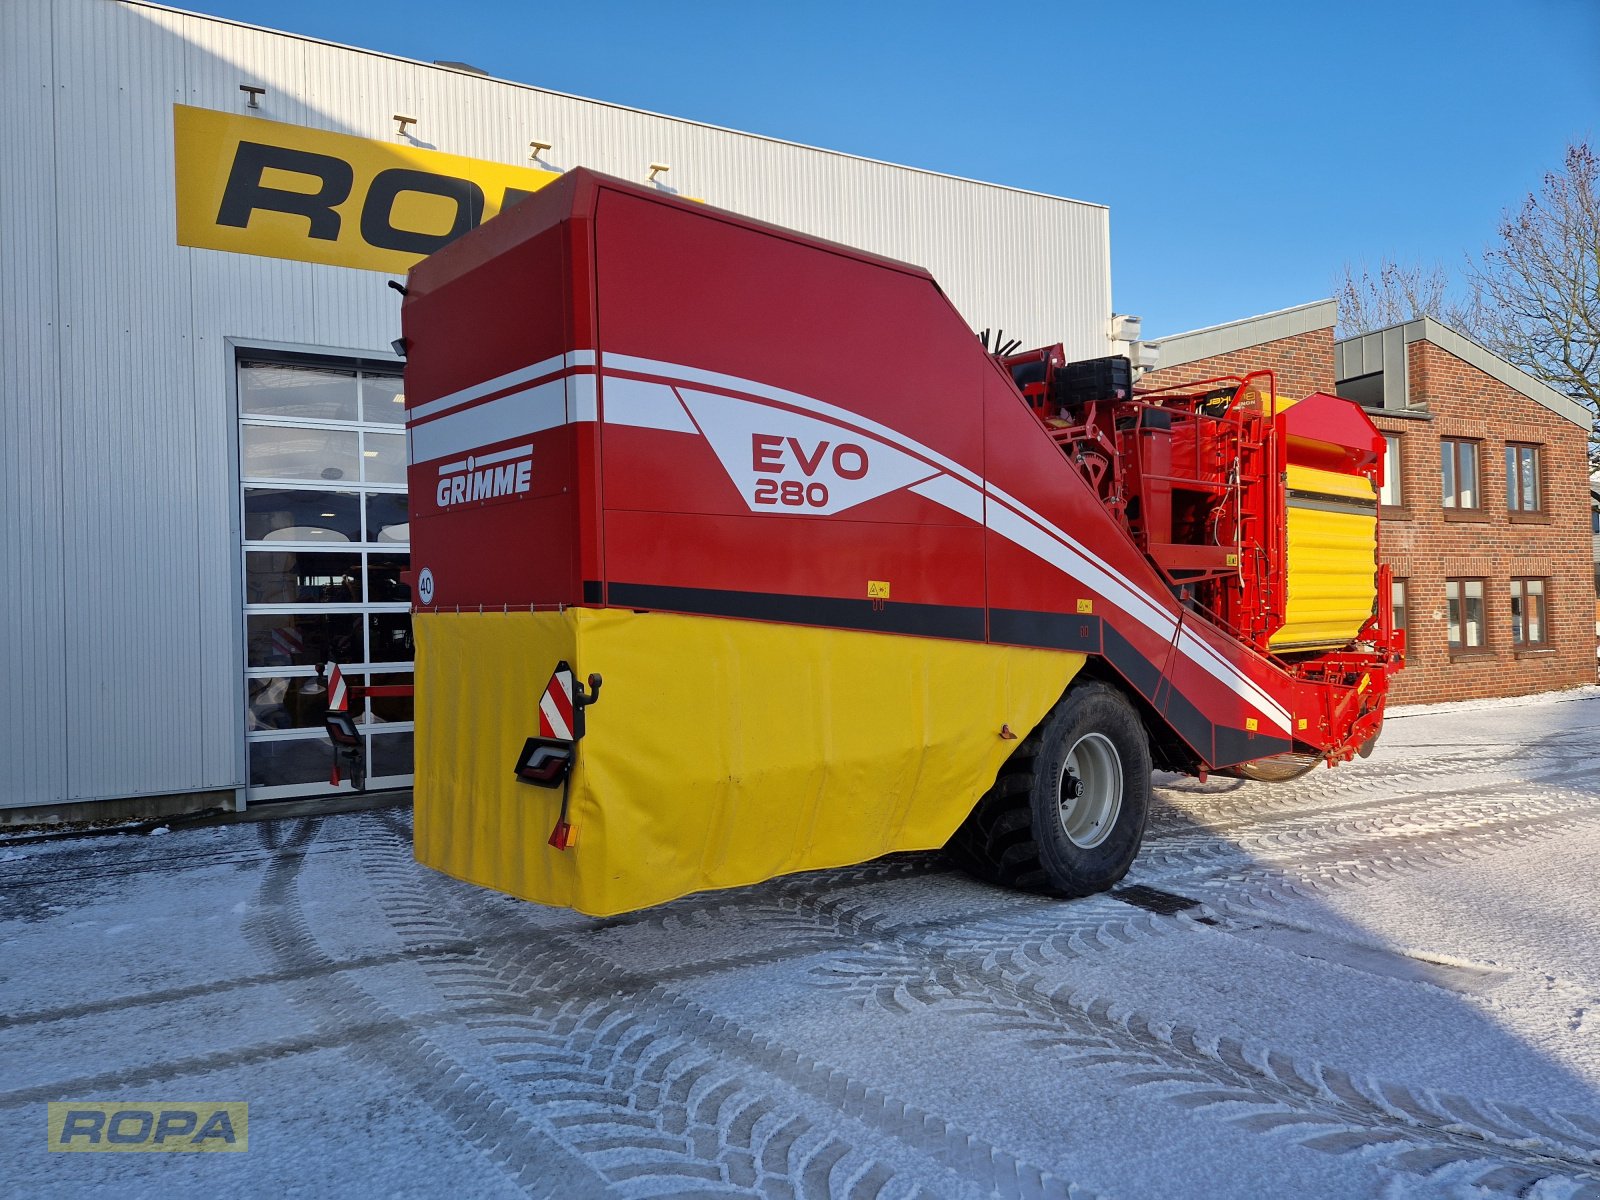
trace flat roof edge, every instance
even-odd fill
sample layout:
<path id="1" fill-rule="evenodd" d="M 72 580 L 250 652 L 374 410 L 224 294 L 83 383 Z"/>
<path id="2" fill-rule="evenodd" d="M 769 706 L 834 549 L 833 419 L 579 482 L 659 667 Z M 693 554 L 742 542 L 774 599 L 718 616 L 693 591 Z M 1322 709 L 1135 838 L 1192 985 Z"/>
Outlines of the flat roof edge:
<path id="1" fill-rule="evenodd" d="M 1187 363 L 1334 326 L 1337 321 L 1337 300 L 1326 298 L 1255 316 L 1165 336 L 1145 339 L 1139 344 L 1158 348 L 1159 355 L 1155 370 Z"/>

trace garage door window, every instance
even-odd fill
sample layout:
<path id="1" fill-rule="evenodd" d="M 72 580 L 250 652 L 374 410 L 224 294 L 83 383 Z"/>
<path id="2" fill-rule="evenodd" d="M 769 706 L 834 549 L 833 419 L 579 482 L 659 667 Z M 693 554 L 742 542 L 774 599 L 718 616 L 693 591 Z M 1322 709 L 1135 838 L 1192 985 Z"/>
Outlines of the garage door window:
<path id="1" fill-rule="evenodd" d="M 330 793 L 331 749 L 321 727 L 328 697 L 315 668 L 332 660 L 353 683 L 410 683 L 413 657 L 409 589 L 402 577 L 409 567 L 409 529 L 406 510 L 403 384 L 397 371 L 374 364 L 266 356 L 241 358 L 237 365 L 240 415 L 240 489 L 245 642 L 246 735 L 250 800 Z M 412 712 L 410 700 L 379 699 L 362 702 L 355 716 L 368 740 L 371 786 L 405 786 L 411 782 Z"/>

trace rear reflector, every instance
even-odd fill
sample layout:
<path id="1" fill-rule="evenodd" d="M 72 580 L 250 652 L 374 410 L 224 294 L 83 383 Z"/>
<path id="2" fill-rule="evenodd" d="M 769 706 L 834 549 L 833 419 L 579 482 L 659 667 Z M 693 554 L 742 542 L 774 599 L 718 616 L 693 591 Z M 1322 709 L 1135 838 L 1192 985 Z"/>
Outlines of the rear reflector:
<path id="1" fill-rule="evenodd" d="M 573 761 L 573 746 L 571 742 L 547 738 L 527 738 L 514 769 L 515 776 L 521 781 L 545 787 L 555 787 L 563 781 Z"/>
<path id="2" fill-rule="evenodd" d="M 324 723 L 326 731 L 330 739 L 336 746 L 357 747 L 361 745 L 361 737 L 350 714 L 346 711 L 330 711 L 325 714 Z"/>

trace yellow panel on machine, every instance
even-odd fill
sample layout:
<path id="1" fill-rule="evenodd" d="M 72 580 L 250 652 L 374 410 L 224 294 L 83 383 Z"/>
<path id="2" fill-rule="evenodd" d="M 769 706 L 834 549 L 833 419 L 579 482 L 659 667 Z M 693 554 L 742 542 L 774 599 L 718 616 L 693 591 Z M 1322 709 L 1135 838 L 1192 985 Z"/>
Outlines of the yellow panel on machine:
<path id="1" fill-rule="evenodd" d="M 413 618 L 418 642 L 415 848 L 418 861 L 450 875 L 526 899 L 601 916 L 635 909 L 699 890 L 743 885 L 786 873 L 863 861 L 890 851 L 940 847 L 961 823 L 1017 743 L 999 737 L 1003 724 L 1025 735 L 1051 708 L 1085 660 L 1073 653 L 727 619 L 570 608 L 563 612 L 419 613 Z M 563 851 L 547 845 L 563 793 L 522 784 L 512 774 L 519 750 L 538 725 L 537 701 L 559 660 L 605 677 L 604 697 L 590 709 L 569 784 L 573 843 Z"/>
<path id="2" fill-rule="evenodd" d="M 1377 507 L 1373 485 L 1363 476 L 1290 464 L 1287 475 L 1287 607 L 1285 624 L 1269 640 L 1273 651 L 1338 647 L 1353 641 L 1374 610 Z"/>

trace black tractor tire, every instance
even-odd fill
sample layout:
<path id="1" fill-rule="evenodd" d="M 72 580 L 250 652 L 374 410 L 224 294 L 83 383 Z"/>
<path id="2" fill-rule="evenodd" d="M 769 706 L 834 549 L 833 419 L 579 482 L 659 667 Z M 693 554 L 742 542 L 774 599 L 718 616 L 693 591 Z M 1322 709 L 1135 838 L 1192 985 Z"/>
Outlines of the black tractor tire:
<path id="1" fill-rule="evenodd" d="M 1108 890 L 1124 877 L 1140 848 L 1150 801 L 1152 765 L 1147 732 L 1137 711 L 1118 689 L 1097 679 L 1075 683 L 1001 769 L 999 777 L 945 847 L 954 863 L 981 879 L 1009 887 L 1059 897 L 1081 897 Z M 1078 806 L 1085 795 L 1097 798 L 1080 813 Z"/>

